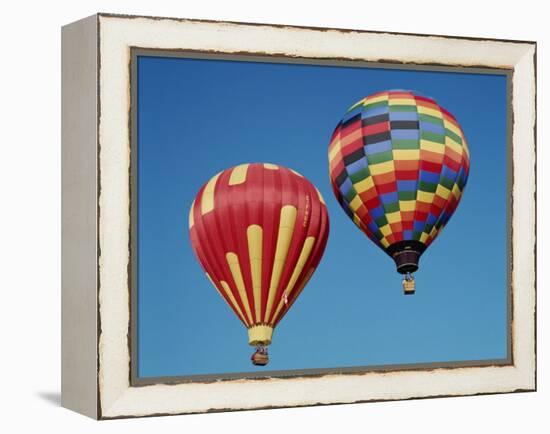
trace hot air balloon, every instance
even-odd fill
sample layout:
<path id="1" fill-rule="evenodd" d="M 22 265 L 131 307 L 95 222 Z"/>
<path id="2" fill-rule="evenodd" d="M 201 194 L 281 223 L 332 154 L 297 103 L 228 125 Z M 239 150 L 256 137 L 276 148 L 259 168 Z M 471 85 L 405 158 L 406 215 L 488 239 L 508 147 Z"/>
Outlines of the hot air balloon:
<path id="1" fill-rule="evenodd" d="M 376 93 L 366 97 L 351 106 L 336 127 L 331 139 L 328 151 L 331 183 L 337 200 L 350 218 L 374 243 L 394 259 L 398 272 L 404 275 L 403 284 L 405 294 L 412 294 L 416 291 L 412 273 L 418 269 L 421 255 L 446 225 L 457 207 L 467 182 L 470 162 L 469 151 L 463 131 L 454 116 L 431 99 L 411 91 L 391 90 Z"/>
<path id="2" fill-rule="evenodd" d="M 199 191 L 190 209 L 189 226 L 192 247 L 207 277 L 243 324 L 247 327 L 249 344 L 257 347 L 251 361 L 257 365 L 265 365 L 268 361 L 267 346 L 271 343 L 273 330 L 294 303 L 318 266 L 326 245 L 329 231 L 329 221 L 326 206 L 321 195 L 311 182 L 296 172 L 284 167 L 272 164 L 255 163 L 241 165 L 222 171 L 209 180 Z"/>

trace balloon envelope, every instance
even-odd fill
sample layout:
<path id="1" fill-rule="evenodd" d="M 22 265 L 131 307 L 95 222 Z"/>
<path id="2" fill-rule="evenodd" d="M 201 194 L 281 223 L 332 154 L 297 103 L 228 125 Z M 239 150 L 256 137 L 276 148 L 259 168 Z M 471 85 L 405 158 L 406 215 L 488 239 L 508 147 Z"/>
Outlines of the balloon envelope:
<path id="1" fill-rule="evenodd" d="M 420 256 L 439 234 L 454 212 L 461 198 L 468 177 L 470 161 L 468 147 L 462 130 L 454 116 L 435 101 L 411 91 L 391 90 L 370 95 L 351 106 L 337 126 L 330 141 L 329 150 L 330 177 L 333 190 L 341 206 L 358 227 L 378 246 L 391 256 L 395 261 L 399 272 L 403 274 L 416 271 Z"/>
<path id="2" fill-rule="evenodd" d="M 223 171 L 212 178 L 201 188 L 191 207 L 189 218 L 190 239 L 193 249 L 208 278 L 249 331 L 249 344 L 254 345 L 269 345 L 273 329 L 292 305 L 312 275 L 320 260 L 326 244 L 329 230 L 329 222 L 326 207 L 320 193 L 308 180 L 290 169 L 272 164 L 256 163 L 240 165 Z"/>

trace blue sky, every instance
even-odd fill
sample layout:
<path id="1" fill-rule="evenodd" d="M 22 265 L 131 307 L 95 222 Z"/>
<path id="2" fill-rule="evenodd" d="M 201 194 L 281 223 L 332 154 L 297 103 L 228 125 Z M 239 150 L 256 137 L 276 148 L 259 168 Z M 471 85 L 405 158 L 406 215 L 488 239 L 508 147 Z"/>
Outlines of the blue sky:
<path id="1" fill-rule="evenodd" d="M 276 370 L 342 367 L 505 358 L 507 346 L 506 229 L 506 76 L 502 75 L 207 60 L 142 56 L 138 57 L 138 377 L 171 376 Z M 367 95 L 385 89 L 411 89 L 431 97 L 455 115 L 465 132 L 471 152 L 471 171 L 464 197 L 452 220 L 421 258 L 420 269 L 416 274 L 417 294 L 405 297 L 393 261 L 360 232 L 339 207 L 331 191 L 327 165 L 327 148 L 331 133 L 348 106 Z M 331 233 L 323 259 L 311 281 L 275 331 L 268 368 L 252 367 L 246 330 L 207 280 L 190 247 L 187 223 L 188 210 L 199 188 L 212 176 L 227 167 L 246 162 L 269 162 L 285 165 L 303 174 L 318 187 L 327 202 L 331 223 Z"/>

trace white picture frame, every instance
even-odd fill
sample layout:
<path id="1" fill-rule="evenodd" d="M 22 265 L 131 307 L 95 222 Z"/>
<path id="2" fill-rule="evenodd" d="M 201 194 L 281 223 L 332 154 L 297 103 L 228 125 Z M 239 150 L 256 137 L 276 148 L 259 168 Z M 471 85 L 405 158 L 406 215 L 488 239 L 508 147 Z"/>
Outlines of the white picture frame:
<path id="1" fill-rule="evenodd" d="M 62 36 L 62 181 L 63 195 L 62 218 L 62 405 L 96 419 L 131 417 L 390 400 L 530 391 L 536 390 L 536 351 L 535 328 L 536 302 L 536 142 L 536 43 L 527 41 L 513 41 L 255 24 L 98 14 L 63 27 Z M 496 68 L 509 71 L 511 78 L 511 197 L 510 283 L 511 299 L 511 359 L 509 364 L 482 366 L 448 366 L 295 376 L 291 378 L 205 380 L 167 384 L 132 384 L 131 365 L 131 274 L 129 270 L 131 225 L 131 68 L 132 48 L 234 55 L 271 56 L 308 61 L 320 60 L 415 65 L 419 67 Z"/>

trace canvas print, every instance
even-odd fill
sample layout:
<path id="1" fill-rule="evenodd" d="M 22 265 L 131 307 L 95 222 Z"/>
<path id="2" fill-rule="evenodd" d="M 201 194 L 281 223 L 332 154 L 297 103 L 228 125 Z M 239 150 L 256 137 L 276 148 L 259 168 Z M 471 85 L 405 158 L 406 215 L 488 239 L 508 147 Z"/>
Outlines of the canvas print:
<path id="1" fill-rule="evenodd" d="M 133 233 L 134 300 L 132 368 L 135 382 L 172 382 L 235 377 L 250 378 L 446 366 L 480 366 L 510 363 L 509 226 L 509 75 L 502 71 L 365 64 L 308 62 L 270 58 L 222 57 L 140 50 L 133 65 L 132 107 L 136 122 L 132 150 L 136 173 L 131 195 L 136 203 Z"/>

